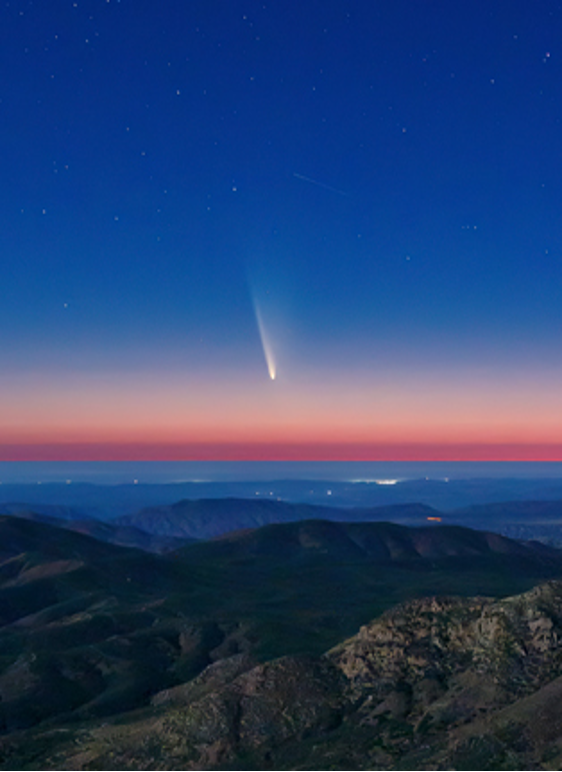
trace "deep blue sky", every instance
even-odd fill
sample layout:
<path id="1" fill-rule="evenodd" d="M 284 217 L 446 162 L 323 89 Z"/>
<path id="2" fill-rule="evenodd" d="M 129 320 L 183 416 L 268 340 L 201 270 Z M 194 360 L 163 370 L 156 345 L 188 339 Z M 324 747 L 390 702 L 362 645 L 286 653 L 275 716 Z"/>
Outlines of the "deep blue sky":
<path id="1" fill-rule="evenodd" d="M 251 408 L 228 400 L 231 379 L 253 396 L 269 386 L 255 314 L 259 305 L 276 360 L 279 389 L 284 377 L 289 396 L 274 408 L 297 426 L 311 409 L 302 389 L 332 389 L 314 425 L 329 421 L 359 381 L 363 410 L 379 387 L 403 389 L 389 410 L 400 424 L 400 405 L 432 415 L 437 405 L 416 403 L 417 384 L 445 383 L 451 417 L 466 410 L 466 383 L 477 376 L 479 401 L 468 411 L 483 423 L 519 376 L 535 378 L 510 396 L 514 417 L 535 398 L 547 412 L 530 412 L 524 428 L 496 436 L 527 441 L 541 419 L 551 428 L 562 416 L 556 413 L 561 323 L 562 9 L 558 2 L 307 0 L 303 2 L 52 0 L 46 3 L 9 1 L 0 13 L 2 83 L 0 89 L 0 197 L 1 280 L 0 329 L 4 375 L 0 385 L 7 412 L 0 420 L 9 442 L 32 442 L 37 425 L 57 432 L 58 388 L 73 379 L 75 440 L 100 378 L 112 380 L 93 411 L 100 424 L 110 426 L 133 382 L 140 411 L 158 416 L 170 377 L 176 378 L 171 410 L 185 377 L 185 396 L 211 390 L 227 416 Z M 174 439 L 189 441 L 189 403 L 183 436 Z"/>

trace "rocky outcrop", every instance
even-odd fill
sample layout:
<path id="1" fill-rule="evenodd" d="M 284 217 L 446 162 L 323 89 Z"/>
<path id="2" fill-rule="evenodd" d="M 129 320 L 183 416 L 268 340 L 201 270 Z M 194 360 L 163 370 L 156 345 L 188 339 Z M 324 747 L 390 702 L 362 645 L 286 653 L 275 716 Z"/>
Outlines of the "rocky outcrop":
<path id="1" fill-rule="evenodd" d="M 41 768 L 94 769 L 230 769 L 310 769 L 315 768 L 376 769 L 553 769 L 562 762 L 562 726 L 557 713 L 562 688 L 562 582 L 550 582 L 518 596 L 496 601 L 484 598 L 431 598 L 405 603 L 360 629 L 359 633 L 320 657 L 285 657 L 258 665 L 245 652 L 214 662 L 192 681 L 155 695 L 151 708 L 141 714 L 88 728 L 65 745 L 58 736 L 56 751 L 42 760 Z M 40 739 L 45 745 L 54 740 L 43 734 Z"/>
<path id="2" fill-rule="evenodd" d="M 160 709 L 156 715 L 142 717 L 125 728 L 121 722 L 113 727 L 106 724 L 80 738 L 80 750 L 76 752 L 76 742 L 70 753 L 53 755 L 46 768 L 77 769 L 141 769 L 148 768 L 171 769 L 205 769 L 230 763 L 237 757 L 267 758 L 286 742 L 299 741 L 309 734 L 328 732 L 341 723 L 344 706 L 345 678 L 339 669 L 327 660 L 305 657 L 288 657 L 256 666 L 234 678 L 236 671 L 249 665 L 246 655 L 240 655 L 227 662 L 215 663 L 183 690 L 174 689 L 156 696 L 152 703 Z"/>
<path id="3" fill-rule="evenodd" d="M 240 675 L 256 667 L 257 663 L 249 654 L 243 653 L 219 660 L 205 668 L 202 673 L 187 683 L 167 689 L 156 694 L 151 700 L 151 704 L 156 707 L 164 705 L 172 706 L 187 705 L 195 702 L 210 693 L 224 687 Z"/>
<path id="4" fill-rule="evenodd" d="M 430 679 L 445 685 L 458 674 L 470 671 L 491 680 L 512 694 L 526 693 L 558 673 L 562 666 L 562 583 L 550 582 L 522 595 L 498 601 L 482 598 L 465 599 L 455 598 L 416 600 L 398 607 L 361 629 L 357 635 L 330 651 L 326 656 L 341 669 L 349 681 L 355 697 L 364 694 L 373 699 L 400 684 L 413 688 L 418 683 Z"/>
<path id="5" fill-rule="evenodd" d="M 343 680 L 340 673 L 330 662 L 308 658 L 288 657 L 258 666 L 234 680 L 229 686 L 206 696 L 177 714 L 175 720 L 182 724 L 197 744 L 228 740 L 234 750 L 251 750 L 263 745 L 273 746 L 292 737 L 298 737 L 308 730 L 333 726 L 339 720 L 341 713 Z"/>

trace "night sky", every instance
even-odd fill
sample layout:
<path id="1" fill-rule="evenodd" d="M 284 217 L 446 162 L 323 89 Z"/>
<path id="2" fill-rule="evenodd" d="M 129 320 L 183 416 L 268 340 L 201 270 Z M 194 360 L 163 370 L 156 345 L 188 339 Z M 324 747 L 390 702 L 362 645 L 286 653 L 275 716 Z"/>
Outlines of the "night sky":
<path id="1" fill-rule="evenodd" d="M 8 0 L 0 10 L 0 245 L 0 459 L 562 459 L 562 9 L 560 3 L 537 0 L 287 0 L 263 3 L 249 0 Z"/>

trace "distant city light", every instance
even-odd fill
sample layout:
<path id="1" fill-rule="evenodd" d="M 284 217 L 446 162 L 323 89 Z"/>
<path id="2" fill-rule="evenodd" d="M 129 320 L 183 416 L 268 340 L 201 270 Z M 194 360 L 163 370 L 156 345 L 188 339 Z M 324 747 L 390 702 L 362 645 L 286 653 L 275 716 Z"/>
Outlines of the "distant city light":
<path id="1" fill-rule="evenodd" d="M 355 479 L 351 479 L 349 482 L 353 484 L 365 484 L 388 485 L 394 485 L 401 482 L 404 482 L 406 478 L 390 479 L 385 478 L 383 479 L 372 479 L 359 478 Z"/>

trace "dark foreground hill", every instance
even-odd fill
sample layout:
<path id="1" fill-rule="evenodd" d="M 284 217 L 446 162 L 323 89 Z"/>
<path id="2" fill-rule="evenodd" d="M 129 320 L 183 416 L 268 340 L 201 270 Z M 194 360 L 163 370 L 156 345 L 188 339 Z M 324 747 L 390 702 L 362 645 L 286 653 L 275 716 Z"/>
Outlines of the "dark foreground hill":
<path id="1" fill-rule="evenodd" d="M 108 523 L 98 519 L 85 517 L 79 512 L 70 508 L 52 507 L 42 507 L 40 512 L 24 504 L 11 503 L 0 506 L 0 515 L 7 515 L 70 530 L 90 536 L 98 540 L 119 546 L 139 548 L 148 552 L 163 553 L 175 549 L 192 540 L 185 538 L 175 538 L 171 536 L 153 534 L 132 525 L 122 524 L 118 522 Z"/>
<path id="2" fill-rule="evenodd" d="M 426 626 L 425 600 L 406 614 L 410 631 L 430 629 L 425 638 L 404 643 L 403 654 L 391 653 L 395 632 L 380 633 L 389 646 L 381 661 L 404 660 L 406 670 L 389 675 L 388 690 L 375 694 L 342 654 L 321 656 L 397 603 L 430 595 L 505 595 L 530 589 L 539 582 L 562 576 L 562 554 L 557 550 L 456 527 L 410 528 L 388 523 L 338 523 L 319 520 L 269 526 L 159 556 L 101 543 L 83 535 L 22 519 L 0 516 L 0 769 L 89 768 L 247 768 L 255 763 L 259 768 L 340 768 L 348 747 L 358 746 L 352 761 L 359 768 L 375 763 L 374 748 L 382 748 L 394 764 L 401 753 L 414 753 L 418 746 L 405 743 L 426 714 L 416 704 L 434 704 L 433 694 L 458 694 L 458 683 L 450 678 L 470 664 L 479 607 L 484 615 L 490 601 L 472 601 L 443 606 L 444 621 Z M 537 595 L 536 610 L 513 619 L 513 638 L 505 638 L 503 621 L 485 628 L 499 650 L 515 656 L 510 672 L 523 691 L 498 692 L 485 710 L 497 710 L 556 676 L 559 631 L 558 590 L 551 596 Z M 423 646 L 434 647 L 419 688 L 408 667 L 424 659 Z M 363 715 L 361 706 L 389 699 L 391 708 Z M 450 723 L 445 707 L 431 725 L 437 734 Z M 528 642 L 525 625 L 536 632 L 546 648 Z M 408 695 L 404 712 L 399 708 L 402 691 Z M 386 683 L 387 675 L 375 672 L 377 683 Z M 487 684 L 493 671 L 484 669 Z"/>
<path id="3" fill-rule="evenodd" d="M 221 660 L 184 685 L 155 694 L 148 708 L 113 719 L 67 726 L 64 730 L 44 726 L 0 740 L 6 769 L 314 769 L 478 769 L 482 770 L 559 769 L 562 761 L 562 724 L 559 707 L 562 691 L 562 583 L 553 581 L 522 595 L 496 601 L 488 599 L 433 598 L 405 603 L 380 617 L 322 656 L 289 656 L 258 664 L 240 654 Z"/>

